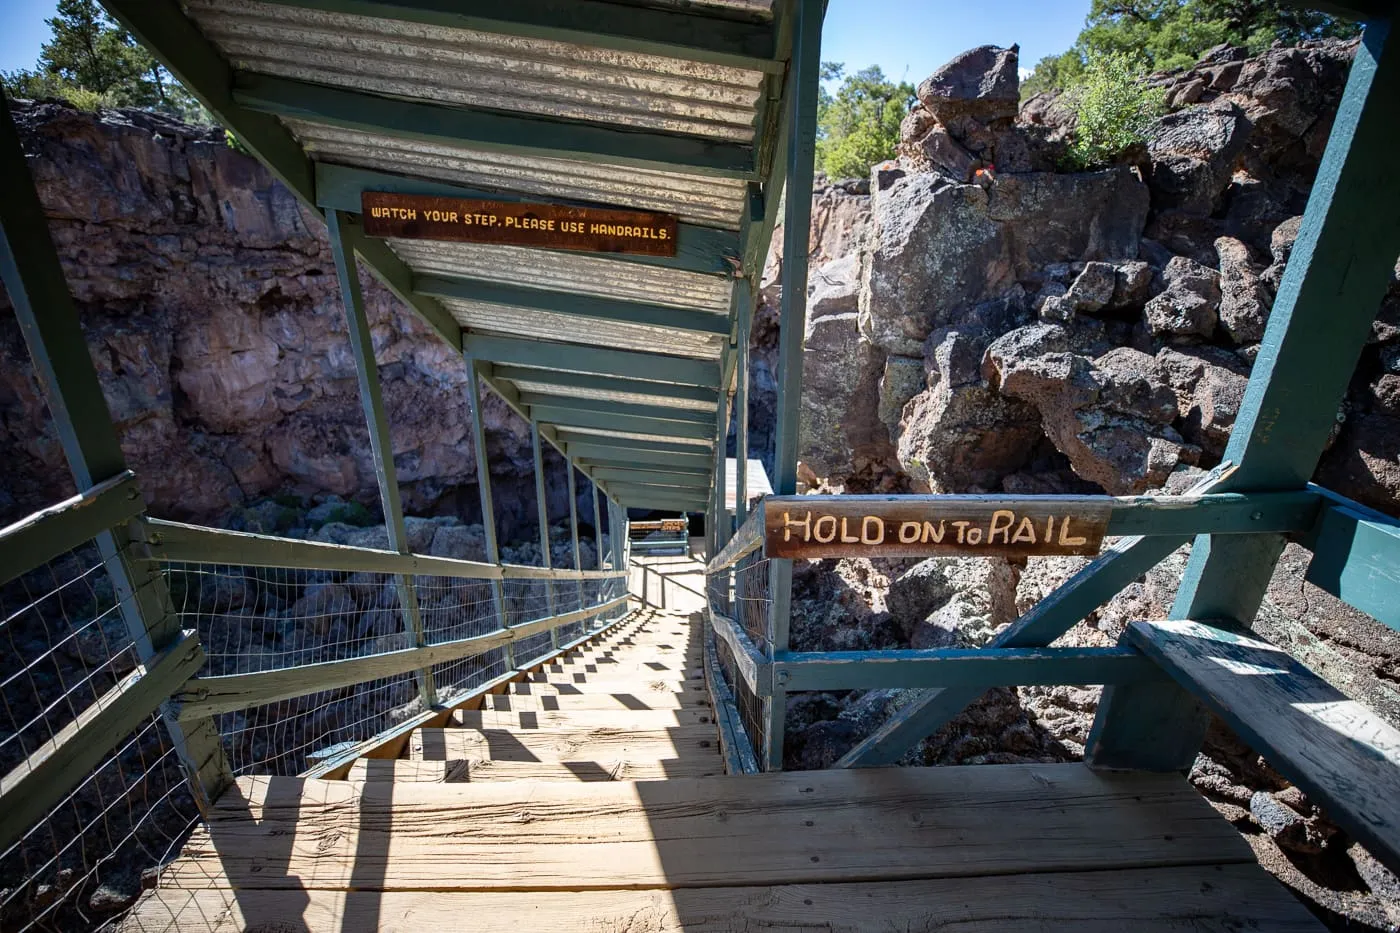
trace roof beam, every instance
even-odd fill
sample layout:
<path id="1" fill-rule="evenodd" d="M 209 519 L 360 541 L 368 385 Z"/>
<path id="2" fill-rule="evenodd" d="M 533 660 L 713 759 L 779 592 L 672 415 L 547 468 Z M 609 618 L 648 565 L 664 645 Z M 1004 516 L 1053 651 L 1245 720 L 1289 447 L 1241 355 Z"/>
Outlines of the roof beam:
<path id="1" fill-rule="evenodd" d="M 641 442 L 625 442 L 634 444 L 629 447 L 615 447 L 604 444 L 593 444 L 571 443 L 567 445 L 570 455 L 589 465 L 655 465 L 696 469 L 708 475 L 711 469 L 709 452 L 703 448 L 694 447 L 695 453 L 679 453 L 641 448 Z M 596 438 L 601 441 L 623 439 L 605 438 Z"/>
<path id="2" fill-rule="evenodd" d="M 630 351 L 507 337 L 488 336 L 468 333 L 463 335 L 463 349 L 472 357 L 493 362 L 531 366 L 552 367 L 592 373 L 717 388 L 720 367 L 716 361 L 665 356 Z"/>
<path id="3" fill-rule="evenodd" d="M 626 451 L 629 455 L 635 451 L 659 453 L 671 453 L 693 457 L 699 455 L 708 464 L 710 457 L 709 444 L 701 445 L 659 441 L 651 441 L 595 435 L 562 428 L 557 435 L 559 442 L 571 451 L 579 447 L 597 447 L 616 452 Z"/>
<path id="4" fill-rule="evenodd" d="M 708 490 L 711 484 L 706 476 L 619 468 L 600 468 L 595 471 L 601 480 L 613 483 L 630 484 L 640 484 L 678 488 Z"/>
<path id="5" fill-rule="evenodd" d="M 621 503 L 626 504 L 637 502 L 661 502 L 675 506 L 684 506 L 697 511 L 705 510 L 707 496 L 701 491 L 690 492 L 684 489 L 640 484 L 631 484 L 611 483 L 610 487 Z"/>
<path id="6" fill-rule="evenodd" d="M 528 156 L 543 156 L 716 177 L 748 179 L 756 177 L 752 146 L 671 134 L 633 131 L 590 124 L 398 99 L 291 79 L 237 71 L 234 76 L 233 100 L 249 109 L 278 117 L 303 119 L 350 130 Z"/>
<path id="7" fill-rule="evenodd" d="M 711 471 L 709 467 L 697 464 L 679 463 L 680 464 L 650 463 L 640 459 L 623 457 L 586 457 L 581 462 L 590 467 L 597 468 L 615 468 L 627 470 L 655 470 L 664 466 L 667 473 L 709 477 Z"/>
<path id="8" fill-rule="evenodd" d="M 544 197 L 527 198 L 517 193 L 486 191 L 440 181 L 398 175 L 367 169 L 321 163 L 315 163 L 315 195 L 319 207 L 354 213 L 362 212 L 362 192 L 369 191 L 516 202 L 529 200 L 544 203 L 579 206 L 584 202 Z M 678 224 L 675 256 L 657 256 L 637 254 L 598 254 L 598 258 L 615 261 L 732 277 L 741 253 L 740 236 L 736 232 L 682 222 Z"/>
<path id="9" fill-rule="evenodd" d="M 543 405 L 530 405 L 529 409 L 533 417 L 556 427 L 579 427 L 654 435 L 662 437 L 681 437 L 712 440 L 715 430 L 713 425 L 696 424 L 619 414 L 583 411 Z"/>
<path id="10" fill-rule="evenodd" d="M 543 369 L 537 369 L 508 365 L 495 366 L 495 372 L 498 378 L 519 382 L 605 392 L 624 393 L 714 404 L 717 400 L 718 394 L 714 388 L 636 380 L 592 374 Z"/>
<path id="11" fill-rule="evenodd" d="M 528 392 L 521 392 L 521 402 L 529 407 L 542 406 L 550 408 L 605 414 L 614 414 L 701 425 L 714 428 L 715 418 L 712 413 L 690 409 L 603 400 Z"/>
<path id="12" fill-rule="evenodd" d="M 495 0 L 271 0 L 279 4 L 333 12 L 382 18 L 610 49 L 634 54 L 657 55 L 737 68 L 781 72 L 783 63 L 776 60 L 776 37 L 773 23 L 759 18 L 738 19 L 591 0 L 512 0 L 508 4 Z"/>
<path id="13" fill-rule="evenodd" d="M 710 335 L 728 335 L 732 327 L 727 315 L 690 309 L 605 298 L 576 293 L 522 287 L 480 280 L 426 275 L 414 277 L 413 288 L 415 292 L 437 298 L 447 298 L 624 323 L 661 327 Z"/>

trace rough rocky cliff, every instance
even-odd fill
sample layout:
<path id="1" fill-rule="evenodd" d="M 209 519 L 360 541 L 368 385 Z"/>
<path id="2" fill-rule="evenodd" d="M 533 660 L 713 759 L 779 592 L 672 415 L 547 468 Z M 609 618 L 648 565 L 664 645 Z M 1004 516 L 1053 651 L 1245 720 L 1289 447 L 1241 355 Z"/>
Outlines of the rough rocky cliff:
<path id="1" fill-rule="evenodd" d="M 225 146 L 223 134 L 137 111 L 82 112 L 58 103 L 18 103 L 12 109 L 129 463 L 139 474 L 154 515 L 215 523 L 274 494 L 316 502 L 331 494 L 377 509 L 375 478 L 334 268 L 322 222 L 307 211 L 254 159 Z M 464 362 L 365 273 L 366 297 L 405 506 L 412 513 L 480 520 Z M 72 494 L 66 468 L 8 301 L 0 297 L 0 446 L 8 462 L 0 487 L 0 523 Z M 485 393 L 484 414 L 503 539 L 532 536 L 535 511 L 528 426 L 491 393 Z M 550 515 L 567 515 L 567 493 L 561 460 L 550 460 Z"/>
<path id="2" fill-rule="evenodd" d="M 917 103 L 903 124 L 900 158 L 877 166 L 870 179 L 827 186 L 815 193 L 799 473 L 816 490 L 1040 493 L 1181 491 L 1221 460 L 1342 92 L 1353 45 L 1326 41 L 1249 57 L 1238 49 L 1212 49 L 1195 67 L 1150 78 L 1167 90 L 1170 111 L 1154 124 L 1143 147 L 1096 171 L 1067 171 L 1064 156 L 1075 118 L 1064 101 L 1046 94 L 1018 103 L 1015 51 L 987 47 L 966 52 L 920 84 Z M 795 571 L 792 647 L 801 650 L 976 646 L 985 642 L 1084 564 L 1078 558 L 800 562 Z M 1337 928 L 1398 928 L 1400 884 L 1237 738 L 1217 725 L 1192 773 L 1193 781 L 1244 833 L 1266 864 Z M 1307 552 L 1288 547 L 1255 625 L 1348 693 L 1400 723 L 1400 636 L 1303 581 Z M 1379 314 L 1316 478 L 1342 493 L 1393 514 L 1400 513 L 1400 267 Z M 1081 755 L 1100 692 L 1095 687 L 996 689 L 910 752 L 909 763 L 965 764 L 1076 759 Z M 911 698 L 905 690 L 790 695 L 787 766 L 826 767 Z M 1064 636 L 1057 644 L 1112 646 L 1130 619 L 1165 615 L 1184 567 L 1184 549 Z M 777 301 L 777 259 L 770 259 L 763 299 Z"/>

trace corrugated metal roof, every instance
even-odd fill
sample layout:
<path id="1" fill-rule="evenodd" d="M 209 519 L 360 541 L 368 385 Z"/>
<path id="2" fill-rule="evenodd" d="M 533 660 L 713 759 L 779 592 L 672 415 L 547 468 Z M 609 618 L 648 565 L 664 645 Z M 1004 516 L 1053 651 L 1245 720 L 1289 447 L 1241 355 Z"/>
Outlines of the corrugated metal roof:
<path id="1" fill-rule="evenodd" d="M 590 428 L 569 425 L 566 429 L 573 433 L 618 438 L 673 443 L 689 445 L 707 449 L 712 447 L 712 441 L 702 439 L 670 436 Z"/>
<path id="2" fill-rule="evenodd" d="M 299 120 L 284 121 L 311 155 L 319 161 L 417 176 L 496 191 L 508 191 L 550 200 L 569 200 L 677 214 L 683 222 L 724 229 L 737 229 L 745 195 L 745 183 L 741 180 L 704 177 L 563 159 L 502 154 L 345 129 Z"/>
<path id="3" fill-rule="evenodd" d="M 573 44 L 242 0 L 185 0 L 187 10 L 237 69 L 392 96 L 745 142 L 754 138 L 754 119 L 763 79 L 762 72 Z"/>
<path id="4" fill-rule="evenodd" d="M 583 294 L 729 313 L 731 282 L 723 277 L 625 262 L 584 253 L 545 252 L 532 248 L 418 240 L 390 239 L 390 245 L 399 256 L 420 274 L 439 274 Z"/>
<path id="5" fill-rule="evenodd" d="M 699 411 L 713 411 L 716 406 L 712 403 L 637 392 L 630 392 L 560 386 L 549 383 L 515 379 L 511 381 L 519 391 L 576 398 L 581 398 L 653 405 Z"/>
<path id="6" fill-rule="evenodd" d="M 445 298 L 440 300 L 458 322 L 477 333 L 528 337 L 567 343 L 584 344 L 707 359 L 719 359 L 724 340 L 719 336 L 652 326 L 604 320 L 599 318 Z"/>

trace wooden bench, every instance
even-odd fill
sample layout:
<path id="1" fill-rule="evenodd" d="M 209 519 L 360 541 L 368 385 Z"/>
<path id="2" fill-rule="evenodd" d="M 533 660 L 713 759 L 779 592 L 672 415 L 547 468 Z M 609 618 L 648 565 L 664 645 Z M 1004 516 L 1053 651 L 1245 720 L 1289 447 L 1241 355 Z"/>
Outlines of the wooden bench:
<path id="1" fill-rule="evenodd" d="M 1226 624 L 1185 621 L 1132 622 L 1126 639 L 1154 660 L 1325 811 L 1327 815 L 1394 871 L 1400 871 L 1400 731 L 1317 676 L 1285 651 L 1253 633 Z"/>

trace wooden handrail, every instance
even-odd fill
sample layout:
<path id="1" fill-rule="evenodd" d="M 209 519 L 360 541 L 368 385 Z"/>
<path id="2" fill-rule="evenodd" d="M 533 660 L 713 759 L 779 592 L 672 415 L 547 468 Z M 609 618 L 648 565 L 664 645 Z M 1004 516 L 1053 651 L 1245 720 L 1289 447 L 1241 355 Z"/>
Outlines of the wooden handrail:
<path id="1" fill-rule="evenodd" d="M 87 542 L 97 535 L 137 516 L 145 506 L 133 472 L 125 471 L 80 494 L 29 515 L 0 530 L 0 586 L 56 557 Z"/>

